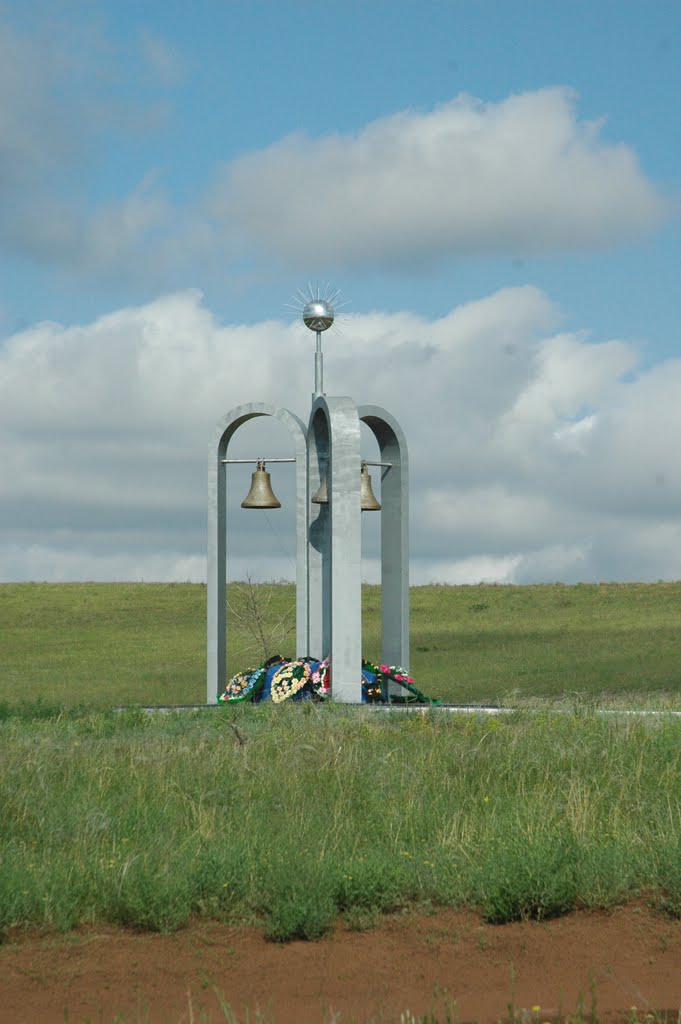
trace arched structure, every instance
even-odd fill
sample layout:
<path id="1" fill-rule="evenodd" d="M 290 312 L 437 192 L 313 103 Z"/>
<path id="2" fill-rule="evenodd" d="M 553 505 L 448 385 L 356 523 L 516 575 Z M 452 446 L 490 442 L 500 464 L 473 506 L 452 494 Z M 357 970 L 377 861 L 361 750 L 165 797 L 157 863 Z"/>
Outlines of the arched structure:
<path id="1" fill-rule="evenodd" d="M 282 422 L 288 429 L 294 440 L 296 464 L 296 532 L 297 537 L 296 578 L 296 646 L 297 658 L 308 654 L 308 589 L 307 585 L 308 515 L 309 497 L 307 487 L 307 433 L 304 423 L 292 412 L 264 403 L 250 403 L 233 408 L 219 423 L 209 448 L 208 489 L 207 612 L 207 704 L 215 704 L 226 683 L 226 607 L 227 541 L 226 524 L 227 488 L 225 459 L 231 438 L 244 423 L 256 417 L 271 416 Z"/>
<path id="2" fill-rule="evenodd" d="M 294 440 L 296 473 L 296 657 L 331 658 L 331 696 L 344 703 L 361 703 L 362 629 L 361 563 L 360 422 L 367 424 L 379 445 L 381 474 L 381 554 L 382 662 L 409 670 L 408 456 L 405 438 L 395 418 L 380 406 L 356 406 L 350 397 L 327 397 L 321 390 L 321 351 L 317 351 L 315 388 L 308 427 L 293 412 L 263 403 L 243 404 L 231 410 L 218 424 L 209 448 L 208 498 L 207 702 L 214 705 L 227 682 L 226 590 L 227 578 L 227 450 L 232 437 L 245 422 L 260 416 L 272 416 L 284 424 Z M 328 501 L 318 505 L 310 500 L 326 478 Z"/>
<path id="3" fill-rule="evenodd" d="M 364 405 L 357 408 L 358 418 L 371 429 L 378 443 L 381 463 L 390 464 L 382 467 L 381 480 L 381 611 L 382 622 L 381 643 L 383 663 L 390 665 L 399 665 L 408 670 L 410 657 L 409 646 L 409 489 L 408 456 L 406 440 L 397 420 L 385 410 L 377 406 Z"/>

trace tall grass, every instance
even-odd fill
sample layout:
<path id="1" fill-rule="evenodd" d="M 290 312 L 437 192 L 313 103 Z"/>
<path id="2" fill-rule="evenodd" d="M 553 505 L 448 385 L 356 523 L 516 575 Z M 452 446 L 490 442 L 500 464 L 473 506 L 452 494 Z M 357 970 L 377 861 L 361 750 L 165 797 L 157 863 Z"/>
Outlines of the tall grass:
<path id="1" fill-rule="evenodd" d="M 376 915 L 415 903 L 477 907 L 489 921 L 550 917 L 578 906 L 606 907 L 641 894 L 668 913 L 681 914 L 681 728 L 673 718 L 603 717 L 582 709 L 557 714 L 547 708 L 491 719 L 451 716 L 434 711 L 405 715 L 313 706 L 221 708 L 212 712 L 160 714 L 66 711 L 37 715 L 6 707 L 0 731 L 0 930 L 29 924 L 65 929 L 81 923 L 104 920 L 147 929 L 174 929 L 194 915 L 259 923 L 272 940 L 319 937 L 341 913 L 353 927 L 369 926 Z"/>
<path id="2" fill-rule="evenodd" d="M 591 696 L 648 694 L 665 697 L 681 709 L 681 632 L 678 628 L 681 584 L 668 584 L 430 587 L 411 588 L 411 669 L 421 690 L 446 702 L 494 702 L 509 697 L 560 697 L 566 694 Z M 205 701 L 205 586 L 184 584 L 0 584 L 0 701 L 38 700 L 103 707 L 119 704 L 185 704 Z M 248 629 L 248 588 L 229 587 L 229 674 L 265 660 L 254 646 L 254 632 Z M 268 643 L 276 641 L 278 624 L 290 622 L 295 603 L 293 586 L 284 584 L 255 588 L 262 596 Z M 372 660 L 380 659 L 380 588 L 363 588 L 363 654 Z M 293 653 L 293 636 L 280 629 L 282 654 Z"/>

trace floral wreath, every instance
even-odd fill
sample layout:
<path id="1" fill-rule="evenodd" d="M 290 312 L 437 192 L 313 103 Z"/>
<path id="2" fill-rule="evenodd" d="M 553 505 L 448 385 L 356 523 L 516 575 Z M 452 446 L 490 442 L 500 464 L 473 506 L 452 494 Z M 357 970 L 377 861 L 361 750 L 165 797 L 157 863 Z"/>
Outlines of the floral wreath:
<path id="1" fill-rule="evenodd" d="M 306 687 L 314 698 L 323 700 L 331 696 L 331 668 L 329 656 L 317 663 L 315 669 L 311 671 L 311 664 L 317 660 L 309 657 L 293 661 L 276 654 L 255 670 L 249 669 L 232 677 L 227 685 L 224 693 L 218 697 L 220 703 L 232 703 L 257 699 L 264 686 L 268 671 L 277 666 L 271 681 L 271 698 L 274 703 L 281 703 Z M 368 703 L 401 703 L 416 702 L 436 705 L 439 701 L 428 698 L 414 684 L 414 680 L 402 666 L 382 664 L 378 665 L 366 660 L 362 660 L 362 686 L 364 695 Z M 396 681 L 407 691 L 406 695 L 389 694 L 388 684 L 390 680 Z M 366 675 L 372 675 L 375 679 L 369 680 Z"/>
<path id="2" fill-rule="evenodd" d="M 271 697 L 273 702 L 280 703 L 296 693 L 303 688 L 310 678 L 310 666 L 307 660 L 284 663 L 275 673 L 271 682 Z"/>
<path id="3" fill-rule="evenodd" d="M 375 675 L 375 683 L 365 681 L 364 686 L 368 702 L 384 701 L 401 703 L 412 699 L 420 702 L 433 704 L 439 702 L 429 698 L 415 686 L 413 677 L 409 675 L 406 669 L 398 665 L 389 666 L 383 663 L 379 666 L 367 661 L 362 661 L 363 670 Z M 385 684 L 392 679 L 401 684 L 408 692 L 409 696 L 405 698 L 393 697 L 391 701 Z"/>
<path id="4" fill-rule="evenodd" d="M 262 666 L 255 670 L 249 669 L 232 677 L 227 685 L 224 693 L 219 696 L 219 701 L 223 703 L 250 700 L 261 689 L 264 684 L 266 672 L 266 666 Z"/>
<path id="5" fill-rule="evenodd" d="M 381 673 L 399 682 L 413 685 L 414 683 L 413 677 L 409 676 L 408 671 L 399 665 L 389 666 L 381 664 L 380 669 Z"/>
<path id="6" fill-rule="evenodd" d="M 383 702 L 384 698 L 384 682 L 383 675 L 378 666 L 368 660 L 362 659 L 362 684 L 364 692 L 369 703 Z M 372 682 L 366 678 L 365 673 L 373 674 L 376 679 Z"/>
<path id="7" fill-rule="evenodd" d="M 313 690 L 316 696 L 323 698 L 330 696 L 331 688 L 330 657 L 326 657 L 311 674 L 310 679 Z"/>

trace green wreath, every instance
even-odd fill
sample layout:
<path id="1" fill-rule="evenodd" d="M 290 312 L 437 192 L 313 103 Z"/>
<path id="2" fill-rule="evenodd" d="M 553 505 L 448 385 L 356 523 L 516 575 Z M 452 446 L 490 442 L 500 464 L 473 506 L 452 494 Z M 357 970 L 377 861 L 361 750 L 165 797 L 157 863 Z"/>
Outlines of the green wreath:
<path id="1" fill-rule="evenodd" d="M 299 660 L 294 662 L 285 663 L 273 676 L 271 684 L 271 700 L 276 703 L 281 703 L 302 689 L 310 678 L 310 666 L 307 660 Z"/>
<path id="2" fill-rule="evenodd" d="M 267 670 L 264 665 L 255 670 L 249 669 L 243 673 L 238 673 L 228 682 L 225 692 L 219 696 L 219 702 L 230 703 L 251 700 L 258 691 L 263 687 Z"/>
<path id="3" fill-rule="evenodd" d="M 391 666 L 383 664 L 379 666 L 371 662 L 363 660 L 361 668 L 375 675 L 375 683 L 364 682 L 368 702 L 408 703 L 412 701 L 435 705 L 440 702 L 429 698 L 415 686 L 413 679 L 403 667 L 397 665 Z M 404 697 L 400 695 L 390 695 L 386 684 L 391 680 L 397 682 L 407 691 L 408 696 Z"/>

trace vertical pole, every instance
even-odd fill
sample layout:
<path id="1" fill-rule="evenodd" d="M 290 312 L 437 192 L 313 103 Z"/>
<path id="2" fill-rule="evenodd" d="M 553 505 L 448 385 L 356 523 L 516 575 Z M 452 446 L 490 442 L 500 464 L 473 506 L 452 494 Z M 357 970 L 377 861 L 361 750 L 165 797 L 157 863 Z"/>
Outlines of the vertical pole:
<path id="1" fill-rule="evenodd" d="M 222 438 L 217 446 L 212 442 L 209 451 L 208 492 L 207 608 L 207 683 L 206 704 L 217 704 L 220 687 L 225 685 L 226 667 L 226 518 L 225 465 L 221 462 L 227 447 Z"/>
<path id="2" fill-rule="evenodd" d="M 323 355 L 321 345 L 321 332 L 316 330 L 315 374 L 315 390 L 313 394 L 313 402 L 319 397 L 324 394 L 323 387 Z"/>

